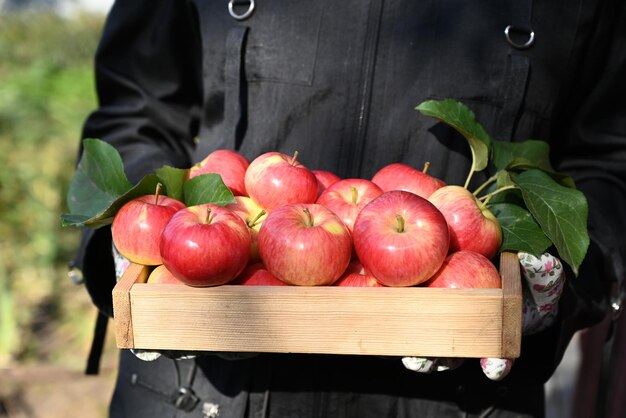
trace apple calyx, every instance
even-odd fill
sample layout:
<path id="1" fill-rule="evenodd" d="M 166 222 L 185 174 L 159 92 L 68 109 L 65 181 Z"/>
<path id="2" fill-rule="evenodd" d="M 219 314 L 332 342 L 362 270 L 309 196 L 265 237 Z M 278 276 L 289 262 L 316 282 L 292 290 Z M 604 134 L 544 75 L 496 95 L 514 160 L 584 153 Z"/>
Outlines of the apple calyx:
<path id="1" fill-rule="evenodd" d="M 405 223 L 404 219 L 401 215 L 397 214 L 396 216 L 397 224 L 398 224 L 396 230 L 399 233 L 404 233 L 405 231 Z"/>

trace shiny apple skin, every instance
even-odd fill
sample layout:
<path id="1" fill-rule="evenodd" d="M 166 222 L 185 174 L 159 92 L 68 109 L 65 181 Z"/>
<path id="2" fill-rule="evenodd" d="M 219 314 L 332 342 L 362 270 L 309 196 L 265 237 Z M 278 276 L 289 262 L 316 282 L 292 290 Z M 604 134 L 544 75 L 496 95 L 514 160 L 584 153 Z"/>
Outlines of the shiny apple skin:
<path id="1" fill-rule="evenodd" d="M 423 172 L 415 168 L 402 163 L 394 163 L 386 166 L 381 169 L 373 176 L 372 181 L 380 187 L 384 192 L 394 190 L 402 190 L 411 192 L 425 198 L 427 198 L 436 190 L 446 185 L 444 181 Z"/>
<path id="2" fill-rule="evenodd" d="M 160 236 L 165 226 L 177 211 L 186 207 L 182 202 L 163 195 L 158 195 L 158 202 L 156 195 L 144 195 L 125 203 L 118 211 L 112 223 L 111 230 L 113 242 L 120 253 L 132 262 L 144 265 L 158 265 L 162 263 L 159 247 Z"/>
<path id="3" fill-rule="evenodd" d="M 313 172 L 292 157 L 278 152 L 269 152 L 261 155 L 252 161 L 245 174 L 245 186 L 248 194 L 255 202 L 268 211 L 272 211 L 280 206 L 293 203 L 314 203 L 317 199 L 319 187 L 318 181 Z"/>
<path id="4" fill-rule="evenodd" d="M 448 253 L 449 233 L 445 219 L 436 207 L 423 198 L 407 191 L 389 191 L 376 198 L 360 211 L 354 226 L 353 239 L 357 255 L 366 270 L 385 286 L 415 286 L 427 280 L 436 273 Z M 404 218 L 404 231 L 399 233 L 397 214 Z"/>
<path id="5" fill-rule="evenodd" d="M 317 203 L 325 206 L 337 214 L 352 233 L 355 220 L 361 209 L 374 199 L 384 193 L 378 186 L 369 180 L 354 178 L 349 178 L 335 183 L 326 189 L 318 199 Z M 353 187 L 357 194 L 353 195 Z M 352 200 L 355 195 L 356 201 Z"/>
<path id="6" fill-rule="evenodd" d="M 268 271 L 279 279 L 289 284 L 306 286 L 329 285 L 335 282 L 345 271 L 350 261 L 352 252 L 352 244 L 349 230 L 333 212 L 321 205 L 315 204 L 292 204 L 279 207 L 270 213 L 260 229 L 258 239 L 261 258 Z M 314 224 L 309 224 L 308 217 L 304 210 L 309 209 Z"/>
<path id="7" fill-rule="evenodd" d="M 176 277 L 187 285 L 200 287 L 205 286 L 214 286 L 228 283 L 241 273 L 248 263 L 250 253 L 251 239 L 248 229 L 240 217 L 229 210 L 219 206 L 210 204 L 205 204 L 186 208 L 176 213 L 164 229 L 161 240 L 160 247 L 163 263 L 172 273 Z M 210 208 L 210 216 L 206 216 Z"/>
<path id="8" fill-rule="evenodd" d="M 443 214 L 450 228 L 450 252 L 465 250 L 477 252 L 490 259 L 498 252 L 502 242 L 502 232 L 498 220 L 488 208 L 480 208 L 481 202 L 476 199 L 471 192 L 460 186 L 450 185 L 437 190 L 428 198 Z"/>
<path id="9" fill-rule="evenodd" d="M 287 286 L 287 284 L 273 276 L 265 267 L 262 263 L 258 262 L 247 266 L 241 274 L 233 281 L 229 284 L 235 285 L 258 286 Z"/>
<path id="10" fill-rule="evenodd" d="M 249 165 L 248 159 L 234 150 L 220 149 L 212 152 L 197 164 L 190 168 L 189 175 L 190 179 L 202 174 L 214 173 L 220 175 L 224 183 L 231 191 L 236 196 L 247 196 L 245 188 L 245 174 Z"/>
<path id="11" fill-rule="evenodd" d="M 501 288 L 501 276 L 491 261 L 481 254 L 471 251 L 456 251 L 447 256 L 442 266 L 436 274 L 424 284 L 428 287 L 453 288 Z"/>

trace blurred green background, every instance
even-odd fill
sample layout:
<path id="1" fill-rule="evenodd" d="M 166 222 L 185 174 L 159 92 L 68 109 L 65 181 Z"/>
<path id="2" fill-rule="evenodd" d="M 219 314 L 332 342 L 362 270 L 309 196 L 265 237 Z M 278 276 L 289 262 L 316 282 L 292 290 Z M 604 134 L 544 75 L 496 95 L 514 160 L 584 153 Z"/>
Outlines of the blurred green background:
<path id="1" fill-rule="evenodd" d="M 30 367 L 36 370 L 38 365 L 82 374 L 90 346 L 96 312 L 84 287 L 72 283 L 67 277 L 67 264 L 78 246 L 79 232 L 76 228 L 61 228 L 59 215 L 66 210 L 65 195 L 74 170 L 82 123 L 88 114 L 96 105 L 93 76 L 93 57 L 104 19 L 102 14 L 77 14 L 67 18 L 47 12 L 15 12 L 0 15 L 0 203 L 0 416 L 9 403 L 11 378 L 8 372 Z"/>

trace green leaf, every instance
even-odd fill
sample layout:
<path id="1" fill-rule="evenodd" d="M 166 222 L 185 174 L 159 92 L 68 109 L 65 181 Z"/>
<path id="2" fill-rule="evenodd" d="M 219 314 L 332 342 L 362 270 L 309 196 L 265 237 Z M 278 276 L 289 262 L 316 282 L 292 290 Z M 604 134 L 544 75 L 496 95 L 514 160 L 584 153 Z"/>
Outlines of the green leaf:
<path id="1" fill-rule="evenodd" d="M 538 140 L 529 140 L 521 142 L 511 142 L 492 140 L 492 157 L 491 162 L 497 171 L 504 170 L 515 172 L 522 172 L 534 168 L 543 170 L 561 184 L 567 187 L 576 188 L 572 178 L 566 175 L 556 172 L 551 165 L 549 157 L 550 151 L 550 147 L 547 142 Z"/>
<path id="2" fill-rule="evenodd" d="M 503 240 L 500 251 L 510 251 L 514 252 L 521 251 L 529 253 L 538 256 L 551 246 L 551 240 L 545 235 L 540 226 L 535 220 L 528 210 L 516 205 L 508 203 L 491 204 L 489 208 L 498 220 L 502 229 L 503 236 Z"/>
<path id="3" fill-rule="evenodd" d="M 192 206 L 209 203 L 221 206 L 231 203 L 236 203 L 233 194 L 223 182 L 221 178 L 218 174 L 209 173 L 196 176 L 184 183 L 185 205 Z"/>
<path id="4" fill-rule="evenodd" d="M 435 100 L 426 101 L 417 106 L 416 109 L 426 116 L 430 116 L 440 120 L 455 129 L 465 137 L 469 143 L 473 159 L 472 172 L 482 170 L 486 168 L 488 164 L 489 154 L 489 148 L 492 140 L 482 126 L 475 119 L 475 114 L 465 105 L 457 101 L 449 99 L 439 101 Z"/>
<path id="5" fill-rule="evenodd" d="M 492 162 L 497 171 L 507 169 L 512 162 L 519 159 L 523 159 L 534 166 L 534 168 L 539 168 L 548 171 L 554 171 L 549 160 L 549 155 L 550 149 L 549 144 L 543 141 L 533 140 L 529 140 L 521 142 L 511 142 L 492 140 Z"/>
<path id="6" fill-rule="evenodd" d="M 167 196 L 180 201 L 184 201 L 184 193 L 183 186 L 187 178 L 187 174 L 188 170 L 176 168 L 168 166 L 164 166 L 156 170 L 156 174 L 165 188 L 164 192 Z"/>
<path id="7" fill-rule="evenodd" d="M 561 259 L 569 264 L 576 275 L 583 260 L 589 244 L 589 239 L 587 228 L 588 205 L 583 193 L 575 189 L 565 187 L 559 184 L 547 174 L 537 169 L 530 169 L 514 177 L 513 180 L 521 190 L 525 205 L 551 241 L 555 246 Z"/>
<path id="8" fill-rule="evenodd" d="M 97 215 L 102 209 L 111 205 L 118 197 L 122 195 L 132 187 L 126 177 L 121 157 L 115 148 L 103 141 L 96 139 L 84 139 L 83 144 L 84 150 L 76 172 L 71 182 L 68 193 L 67 203 L 71 213 L 91 217 Z"/>
<path id="9" fill-rule="evenodd" d="M 71 213 L 61 215 L 62 223 L 63 226 L 85 226 L 93 228 L 97 228 L 112 223 L 115 215 L 122 206 L 129 201 L 140 196 L 154 194 L 158 183 L 160 182 L 158 177 L 154 174 L 147 175 L 136 185 L 113 201 L 109 204 L 100 208 L 98 212 L 92 215 Z"/>

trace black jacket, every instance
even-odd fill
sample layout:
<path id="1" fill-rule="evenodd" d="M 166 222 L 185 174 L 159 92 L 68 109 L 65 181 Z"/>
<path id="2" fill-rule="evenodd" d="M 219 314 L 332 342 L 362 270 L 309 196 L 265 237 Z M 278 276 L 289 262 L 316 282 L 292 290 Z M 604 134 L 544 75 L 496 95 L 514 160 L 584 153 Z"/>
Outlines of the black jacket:
<path id="1" fill-rule="evenodd" d="M 525 394 L 537 393 L 555 369 L 573 332 L 601 320 L 606 311 L 609 284 L 624 277 L 626 188 L 626 17 L 620 1 L 503 1 L 471 2 L 440 0 L 412 1 L 259 1 L 250 18 L 239 21 L 230 16 L 227 1 L 188 0 L 117 1 L 108 19 L 95 61 L 100 107 L 87 119 L 82 136 L 107 140 L 121 152 L 131 182 L 165 164 L 186 168 L 216 148 L 234 148 L 251 159 L 267 151 L 299 152 L 299 159 L 310 168 L 331 170 L 342 177 L 369 177 L 386 164 L 400 161 L 420 168 L 430 160 L 430 173 L 452 184 L 463 184 L 469 169 L 470 149 L 455 131 L 414 111 L 414 106 L 429 98 L 455 98 L 470 106 L 485 129 L 496 138 L 514 141 L 538 139 L 550 142 L 555 169 L 572 175 L 589 200 L 592 244 L 578 279 L 571 276 L 561 302 L 560 322 L 548 330 L 523 340 L 522 353 L 511 374 L 500 384 L 489 382 L 472 361 L 453 372 L 424 377 L 403 369 L 397 360 L 357 357 L 263 355 L 254 359 L 231 363 L 209 355 L 198 362 L 225 404 L 242 402 L 251 417 L 255 410 L 252 393 L 270 388 L 269 412 L 281 411 L 279 399 L 296 408 L 279 416 L 404 416 L 404 402 L 430 398 L 462 405 L 470 398 L 477 410 L 495 403 L 533 412 L 542 406 L 525 400 Z M 78 257 L 92 298 L 102 311 L 111 315 L 112 274 L 109 232 L 104 229 L 86 233 Z M 240 416 L 225 406 L 220 417 Z M 534 42 L 526 48 L 519 47 L 529 40 L 532 32 Z M 475 176 L 473 183 L 480 184 L 486 177 Z M 509 40 L 503 31 L 510 25 Z"/>

